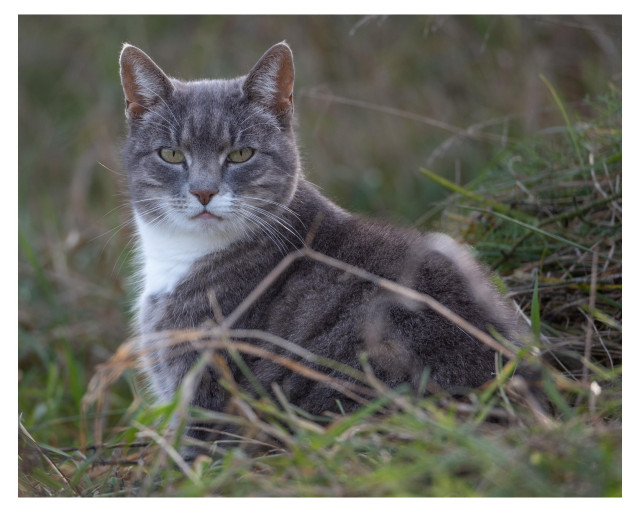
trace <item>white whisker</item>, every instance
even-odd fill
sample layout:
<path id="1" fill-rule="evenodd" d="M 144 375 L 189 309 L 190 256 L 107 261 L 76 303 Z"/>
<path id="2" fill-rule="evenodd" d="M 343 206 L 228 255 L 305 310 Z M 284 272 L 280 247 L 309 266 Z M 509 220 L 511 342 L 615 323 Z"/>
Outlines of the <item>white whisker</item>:
<path id="1" fill-rule="evenodd" d="M 180 123 L 171 109 L 162 96 L 161 96 L 156 92 L 141 83 L 137 84 L 150 92 L 157 97 L 162 101 L 173 118 L 176 122 L 178 124 L 173 127 L 177 129 L 180 124 Z"/>
<path id="2" fill-rule="evenodd" d="M 237 133 L 236 137 L 240 137 L 245 131 L 255 127 L 258 126 L 264 125 L 268 125 L 279 129 L 279 127 L 272 122 L 265 122 L 261 123 L 257 123 L 244 128 Z"/>
<path id="3" fill-rule="evenodd" d="M 303 244 L 305 243 L 303 238 L 300 235 L 290 223 L 284 219 L 268 211 L 258 207 L 244 203 L 241 203 L 242 208 L 246 208 L 258 214 L 262 214 L 266 219 L 270 219 L 274 221 L 299 240 Z"/>
<path id="4" fill-rule="evenodd" d="M 165 124 L 157 122 L 149 121 L 147 119 L 146 124 L 157 126 L 165 131 L 168 135 L 173 136 L 173 130 L 172 130 Z"/>
<path id="5" fill-rule="evenodd" d="M 112 276 L 117 275 L 120 271 L 124 262 L 131 253 L 135 248 L 132 243 L 134 240 L 134 238 L 130 238 L 121 251 L 119 255 L 114 264 L 111 274 Z M 126 250 L 126 255 L 124 254 Z"/>
<path id="6" fill-rule="evenodd" d="M 282 203 L 268 199 L 251 196 L 241 195 L 243 196 L 236 196 L 237 198 L 242 199 L 248 199 L 260 201 L 275 205 L 280 207 L 293 215 L 304 225 L 299 215 L 293 210 L 286 205 Z"/>
<path id="7" fill-rule="evenodd" d="M 156 115 L 165 121 L 165 122 L 176 130 L 180 129 L 179 128 L 179 127 L 175 125 L 165 117 L 160 114 L 156 110 L 150 109 L 142 105 L 141 105 L 146 111 L 152 114 Z"/>
<path id="8" fill-rule="evenodd" d="M 242 217 L 256 226 L 264 233 L 266 234 L 269 239 L 273 241 L 276 246 L 283 255 L 287 255 L 286 244 L 281 240 L 289 241 L 278 232 L 271 226 L 258 216 L 250 212 L 242 210 L 237 210 L 236 214 Z"/>

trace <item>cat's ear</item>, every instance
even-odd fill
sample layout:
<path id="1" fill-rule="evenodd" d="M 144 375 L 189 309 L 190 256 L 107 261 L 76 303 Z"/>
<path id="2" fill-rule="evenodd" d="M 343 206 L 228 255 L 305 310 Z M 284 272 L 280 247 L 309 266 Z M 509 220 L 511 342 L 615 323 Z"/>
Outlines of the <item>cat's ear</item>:
<path id="1" fill-rule="evenodd" d="M 120 74 L 126 102 L 126 115 L 128 119 L 133 120 L 152 108 L 154 104 L 167 98 L 173 90 L 173 86 L 170 80 L 158 66 L 141 50 L 131 45 L 125 44 L 120 55 Z"/>
<path id="2" fill-rule="evenodd" d="M 294 71 L 293 56 L 290 48 L 284 41 L 273 46 L 266 52 L 249 73 L 243 85 L 243 91 L 250 100 L 260 102 L 276 114 L 278 118 L 284 121 L 288 120 L 293 112 L 293 99 Z"/>

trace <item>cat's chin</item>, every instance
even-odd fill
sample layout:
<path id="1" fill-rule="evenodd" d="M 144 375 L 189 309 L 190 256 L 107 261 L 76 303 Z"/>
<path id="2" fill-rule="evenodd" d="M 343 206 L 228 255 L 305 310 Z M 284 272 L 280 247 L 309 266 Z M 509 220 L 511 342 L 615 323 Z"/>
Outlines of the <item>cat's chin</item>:
<path id="1" fill-rule="evenodd" d="M 166 256 L 169 247 L 175 247 L 184 250 L 194 249 L 198 252 L 223 249 L 244 236 L 244 230 L 237 227 L 230 219 L 221 217 L 208 211 L 204 211 L 191 216 L 176 215 L 169 219 L 169 222 L 160 223 L 156 222 L 147 222 L 138 215 L 135 215 L 138 232 L 146 249 L 158 254 Z"/>

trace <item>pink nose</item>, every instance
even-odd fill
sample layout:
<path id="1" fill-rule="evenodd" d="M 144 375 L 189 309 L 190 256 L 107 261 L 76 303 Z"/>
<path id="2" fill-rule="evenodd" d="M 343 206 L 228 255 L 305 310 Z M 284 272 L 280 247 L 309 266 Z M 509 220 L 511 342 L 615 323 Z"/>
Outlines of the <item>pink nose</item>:
<path id="1" fill-rule="evenodd" d="M 207 205 L 210 201 L 212 197 L 218 193 L 218 190 L 208 189 L 203 189 L 201 190 L 190 190 L 190 193 L 197 197 L 202 205 Z"/>

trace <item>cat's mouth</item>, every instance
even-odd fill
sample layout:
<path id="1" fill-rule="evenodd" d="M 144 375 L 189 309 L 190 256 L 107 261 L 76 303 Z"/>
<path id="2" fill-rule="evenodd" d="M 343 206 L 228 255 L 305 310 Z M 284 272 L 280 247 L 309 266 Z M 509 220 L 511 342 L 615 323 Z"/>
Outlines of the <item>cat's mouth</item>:
<path id="1" fill-rule="evenodd" d="M 207 220 L 214 219 L 219 220 L 223 220 L 222 218 L 205 210 L 203 210 L 203 211 L 196 215 L 190 218 L 195 219 Z"/>

